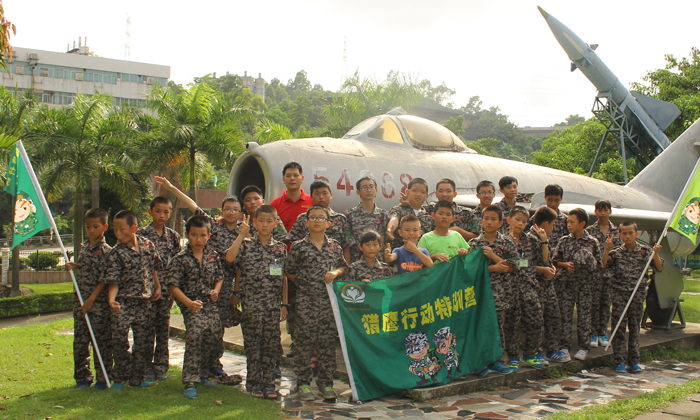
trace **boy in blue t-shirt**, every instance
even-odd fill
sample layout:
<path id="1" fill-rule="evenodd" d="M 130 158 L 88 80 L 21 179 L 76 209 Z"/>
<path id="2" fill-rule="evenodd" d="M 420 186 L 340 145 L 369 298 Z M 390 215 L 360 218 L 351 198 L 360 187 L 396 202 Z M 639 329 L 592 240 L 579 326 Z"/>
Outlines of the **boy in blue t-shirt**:
<path id="1" fill-rule="evenodd" d="M 427 250 L 416 245 L 422 234 L 420 219 L 414 215 L 405 215 L 400 222 L 399 233 L 402 237 L 404 242 L 403 246 L 396 248 L 392 252 L 388 243 L 385 250 L 385 261 L 397 268 L 397 274 L 401 274 L 418 270 L 425 267 L 430 268 L 434 265 Z"/>

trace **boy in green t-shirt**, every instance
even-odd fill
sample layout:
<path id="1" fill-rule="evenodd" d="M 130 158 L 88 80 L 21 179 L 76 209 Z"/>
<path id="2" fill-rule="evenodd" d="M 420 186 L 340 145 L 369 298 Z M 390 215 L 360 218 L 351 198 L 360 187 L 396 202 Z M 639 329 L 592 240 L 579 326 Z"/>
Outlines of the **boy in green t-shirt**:
<path id="1" fill-rule="evenodd" d="M 449 229 L 455 218 L 452 202 L 446 201 L 438 201 L 435 205 L 432 217 L 435 221 L 436 227 L 434 231 L 423 235 L 418 243 L 418 247 L 427 249 L 430 254 L 433 261 L 440 262 L 447 262 L 454 256 L 467 254 L 469 246 L 460 233 Z"/>

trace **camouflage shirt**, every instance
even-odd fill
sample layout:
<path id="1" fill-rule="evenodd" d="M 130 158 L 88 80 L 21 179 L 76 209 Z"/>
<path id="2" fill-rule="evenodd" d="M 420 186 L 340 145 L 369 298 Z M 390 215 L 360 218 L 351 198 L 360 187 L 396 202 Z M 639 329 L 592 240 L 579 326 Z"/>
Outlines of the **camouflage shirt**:
<path id="1" fill-rule="evenodd" d="M 496 240 L 492 244 L 487 241 L 482 233 L 477 237 L 472 239 L 468 242 L 469 246 L 469 253 L 473 252 L 484 247 L 491 247 L 495 254 L 499 257 L 505 260 L 514 268 L 514 272 L 510 273 L 489 273 L 492 282 L 494 281 L 507 282 L 512 278 L 511 275 L 518 274 L 519 266 L 517 248 L 514 242 L 508 237 L 499 232 Z M 497 264 L 487 257 L 488 264 L 489 266 Z"/>
<path id="2" fill-rule="evenodd" d="M 352 263 L 348 269 L 348 272 L 339 280 L 348 281 L 360 282 L 365 279 L 369 279 L 370 281 L 387 278 L 392 276 L 392 271 L 388 265 L 376 259 L 373 266 L 368 265 L 364 258 L 361 259 Z"/>
<path id="3" fill-rule="evenodd" d="M 376 206 L 371 213 L 367 213 L 360 204 L 345 213 L 347 221 L 347 226 L 354 243 L 358 244 L 361 236 L 363 232 L 369 229 L 374 230 L 380 235 L 386 244 L 386 232 L 389 219 L 388 212 Z M 356 261 L 363 257 L 360 249 L 356 246 L 352 246 L 351 251 L 352 261 Z"/>
<path id="4" fill-rule="evenodd" d="M 597 240 L 584 231 L 580 239 L 571 234 L 565 236 L 561 238 L 555 250 L 552 255 L 552 265 L 561 262 L 573 262 L 575 254 L 583 249 L 587 250 L 592 254 L 595 259 L 597 266 L 594 271 L 602 268 L 602 256 L 599 245 Z M 590 280 L 591 271 L 585 269 L 577 270 L 574 274 L 570 274 L 566 269 L 557 268 L 557 276 L 562 281 L 585 281 Z"/>
<path id="5" fill-rule="evenodd" d="M 167 268 L 164 283 L 167 286 L 174 286 L 180 289 L 190 300 L 194 301 L 199 300 L 204 303 L 211 302 L 209 292 L 213 290 L 218 282 L 224 280 L 219 254 L 207 245 L 203 248 L 202 263 L 195 257 L 191 248 L 188 246 L 173 258 Z"/>
<path id="6" fill-rule="evenodd" d="M 195 215 L 201 215 L 208 218 L 211 226 L 211 234 L 206 246 L 211 248 L 219 254 L 225 256 L 228 249 L 233 243 L 238 235 L 238 228 L 230 229 L 225 225 L 219 225 L 215 219 L 198 207 L 195 212 Z M 232 280 L 235 273 L 235 265 L 229 264 L 222 260 L 221 264 L 228 281 Z"/>
<path id="7" fill-rule="evenodd" d="M 154 272 L 163 270 L 163 265 L 155 246 L 151 241 L 135 234 L 134 239 L 138 242 L 139 251 L 128 245 L 118 242 L 107 255 L 106 266 L 102 281 L 108 284 L 115 284 L 119 285 L 117 297 L 122 298 L 152 298 L 154 291 Z"/>
<path id="8" fill-rule="evenodd" d="M 245 238 L 240 247 L 236 260 L 241 272 L 241 284 L 242 300 L 245 307 L 262 305 L 264 309 L 278 308 L 282 301 L 284 281 L 283 274 L 287 256 L 287 250 L 285 244 L 271 238 L 267 245 L 262 244 L 257 233 L 251 238 Z"/>
<path id="9" fill-rule="evenodd" d="M 605 248 L 607 237 L 602 231 L 598 221 L 586 229 L 586 232 L 593 237 L 597 239 L 600 248 L 600 252 L 603 253 Z M 613 245 L 611 249 L 615 249 L 623 245 L 623 244 L 619 236 L 620 231 L 618 227 L 613 224 L 612 222 L 608 221 L 609 225 L 609 231 L 608 233 L 613 235 Z"/>
<path id="10" fill-rule="evenodd" d="M 481 221 L 483 209 L 478 205 L 473 209 L 471 210 L 472 216 L 469 223 L 469 227 L 467 230 L 478 235 L 482 232 L 482 228 Z"/>
<path id="11" fill-rule="evenodd" d="M 455 226 L 468 231 L 473 217 L 471 210 L 469 208 L 461 206 L 458 204 L 453 202 L 453 212 L 455 219 L 453 223 L 451 223 L 450 227 Z M 423 206 L 422 208 L 431 216 L 435 211 L 436 203 L 431 203 Z M 423 232 L 424 234 L 428 232 Z"/>
<path id="12" fill-rule="evenodd" d="M 178 233 L 164 225 L 163 236 L 158 235 L 156 230 L 152 223 L 147 226 L 138 229 L 136 234 L 145 237 L 155 244 L 164 266 L 166 266 L 171 259 L 173 257 L 179 253 L 181 249 L 180 244 L 180 237 Z M 169 290 L 162 281 L 161 275 L 158 280 L 161 281 L 162 296 L 169 296 Z"/>
<path id="13" fill-rule="evenodd" d="M 103 238 L 91 248 L 89 239 L 83 243 L 77 260 L 78 268 L 74 271 L 80 292 L 83 300 L 88 299 L 102 279 L 101 277 L 105 270 L 106 266 L 106 256 L 112 248 L 107 244 Z M 107 291 L 106 288 L 97 297 L 96 301 L 107 303 Z M 74 302 L 80 304 L 76 293 L 74 297 Z"/>
<path id="14" fill-rule="evenodd" d="M 519 257 L 519 268 L 517 278 L 524 276 L 535 278 L 536 262 L 542 260 L 541 242 L 538 236 L 532 232 L 521 232 L 518 242 L 513 241 L 516 246 L 516 251 Z M 539 258 L 537 258 L 537 254 L 539 254 Z"/>
<path id="15" fill-rule="evenodd" d="M 631 293 L 640 277 L 647 262 L 653 253 L 653 249 L 647 245 L 636 243 L 634 250 L 629 251 L 625 245 L 612 249 L 608 255 L 607 268 L 611 273 L 611 285 L 616 290 Z M 648 270 L 639 288 L 643 291 L 649 279 Z M 650 267 L 655 270 L 655 265 L 652 260 Z"/>
<path id="16" fill-rule="evenodd" d="M 558 210 L 557 211 L 557 219 L 553 223 L 553 228 L 551 233 L 548 237 L 550 251 L 555 250 L 557 246 L 560 239 L 565 236 L 569 234 L 568 225 L 568 218 L 566 214 Z M 534 223 L 534 214 L 528 221 L 528 230 Z"/>
<path id="17" fill-rule="evenodd" d="M 398 231 L 400 227 L 400 222 L 403 217 L 407 215 L 416 215 L 414 209 L 409 205 L 400 205 L 392 208 L 389 212 L 390 219 L 394 217 L 398 219 L 397 229 L 393 232 L 394 240 L 390 242 L 392 249 L 403 246 L 403 240 Z M 426 212 L 425 208 L 421 208 L 417 215 L 420 221 L 421 225 L 422 234 L 426 234 L 435 230 L 435 224 L 434 220 L 431 216 L 431 213 Z"/>
<path id="18" fill-rule="evenodd" d="M 272 231 L 272 236 L 276 241 L 281 242 L 285 242 L 288 233 L 280 217 L 277 215 L 275 227 Z M 251 216 L 251 219 L 249 223 L 250 229 L 249 234 L 252 238 L 257 232 L 254 222 L 254 217 Z M 240 231 L 240 226 L 243 221 L 242 219 L 239 219 L 235 231 L 237 237 Z"/>
<path id="19" fill-rule="evenodd" d="M 295 276 L 295 284 L 298 291 L 308 296 L 319 297 L 326 295 L 327 293 L 324 279 L 327 272 L 340 268 L 347 268 L 347 264 L 343 257 L 342 249 L 336 240 L 331 239 L 326 236 L 321 251 L 311 241 L 308 235 L 303 239 L 293 243 L 286 263 L 285 272 Z"/>
<path id="20" fill-rule="evenodd" d="M 503 223 L 499 231 L 507 236 L 509 229 L 509 224 L 507 221 L 507 217 L 509 217 L 510 212 L 513 206 L 511 206 L 506 202 L 504 197 L 503 199 L 495 204 L 497 207 L 501 208 L 502 212 L 502 217 Z M 517 201 L 516 204 L 517 206 Z"/>
<path id="21" fill-rule="evenodd" d="M 343 250 L 352 246 L 354 242 L 352 238 L 352 234 L 349 228 L 345 214 L 336 213 L 330 208 L 328 208 L 329 214 L 329 220 L 332 224 L 325 231 L 326 236 L 331 239 L 338 242 Z M 303 239 L 310 233 L 306 224 L 307 220 L 307 214 L 302 212 L 298 217 L 288 235 L 288 242 L 295 242 Z"/>

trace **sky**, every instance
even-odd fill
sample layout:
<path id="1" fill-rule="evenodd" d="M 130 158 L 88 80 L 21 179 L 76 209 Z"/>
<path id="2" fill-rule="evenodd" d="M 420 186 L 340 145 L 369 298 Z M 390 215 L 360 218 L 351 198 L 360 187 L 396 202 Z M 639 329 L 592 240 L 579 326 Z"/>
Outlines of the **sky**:
<path id="1" fill-rule="evenodd" d="M 596 90 L 580 71 L 570 73 L 570 62 L 537 9 L 538 5 L 562 22 L 588 44 L 600 44 L 596 53 L 626 86 L 641 81 L 647 71 L 665 67 L 664 54 L 687 58 L 692 47 L 700 47 L 700 32 L 696 23 L 700 15 L 700 1 L 594 0 L 583 2 L 508 0 L 357 0 L 349 1 L 315 0 L 201 1 L 105 0 L 2 0 L 6 18 L 17 26 L 17 36 L 10 39 L 13 46 L 61 52 L 85 36 L 90 50 L 103 57 L 125 59 L 126 21 L 130 17 L 130 60 L 171 66 L 171 80 L 185 85 L 195 78 L 212 72 L 260 75 L 268 81 L 276 77 L 285 83 L 303 68 L 312 82 L 335 92 L 345 76 L 356 72 L 382 81 L 392 69 L 420 80 L 429 79 L 435 86 L 443 82 L 457 93 L 451 98 L 457 107 L 466 105 L 470 97 L 479 95 L 485 107 L 497 106 L 518 126 L 550 126 L 575 113 L 590 118 Z"/>

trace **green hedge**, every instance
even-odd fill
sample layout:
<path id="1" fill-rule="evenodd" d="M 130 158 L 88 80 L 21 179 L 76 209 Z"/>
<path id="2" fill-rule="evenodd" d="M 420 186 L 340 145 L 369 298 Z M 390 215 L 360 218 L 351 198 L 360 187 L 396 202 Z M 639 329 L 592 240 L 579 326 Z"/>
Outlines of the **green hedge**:
<path id="1" fill-rule="evenodd" d="M 57 255 L 53 252 L 45 251 L 40 251 L 32 253 L 27 256 L 27 262 L 29 266 L 38 271 L 47 270 L 54 268 L 58 265 L 59 261 L 59 255 Z"/>
<path id="2" fill-rule="evenodd" d="M 0 298 L 0 318 L 10 317 L 49 312 L 55 311 L 70 310 L 73 306 L 73 292 L 58 292 L 60 293 L 39 294 L 35 294 L 24 296 L 5 298 Z"/>

